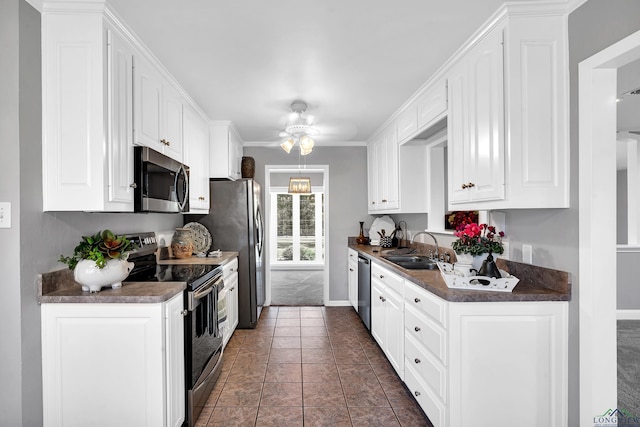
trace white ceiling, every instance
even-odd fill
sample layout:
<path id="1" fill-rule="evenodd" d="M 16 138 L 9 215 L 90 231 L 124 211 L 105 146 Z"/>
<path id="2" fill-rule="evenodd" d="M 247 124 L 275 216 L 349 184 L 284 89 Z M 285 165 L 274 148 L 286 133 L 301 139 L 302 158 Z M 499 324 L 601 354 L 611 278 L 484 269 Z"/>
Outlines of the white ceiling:
<path id="1" fill-rule="evenodd" d="M 293 100 L 302 98 L 309 106 L 307 113 L 315 117 L 315 125 L 323 134 L 314 138 L 319 145 L 337 145 L 364 141 L 410 97 L 502 4 L 502 0 L 405 0 L 393 1 L 371 0 L 238 0 L 226 1 L 204 0 L 107 0 L 112 7 L 158 58 L 211 119 L 232 120 L 247 143 L 275 145 L 279 143 L 278 132 L 283 128 Z"/>

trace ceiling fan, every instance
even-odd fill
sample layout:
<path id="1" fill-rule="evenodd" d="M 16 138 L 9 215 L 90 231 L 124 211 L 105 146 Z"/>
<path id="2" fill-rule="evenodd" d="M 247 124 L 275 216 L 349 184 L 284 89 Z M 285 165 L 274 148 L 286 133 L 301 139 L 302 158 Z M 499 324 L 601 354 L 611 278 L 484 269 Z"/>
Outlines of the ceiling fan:
<path id="1" fill-rule="evenodd" d="M 301 155 L 306 155 L 312 152 L 315 141 L 310 137 L 320 134 L 319 130 L 313 126 L 313 116 L 303 116 L 308 107 L 305 101 L 296 100 L 291 103 L 291 108 L 292 112 L 289 116 L 284 128 L 279 133 L 280 138 L 286 138 L 280 145 L 283 150 L 289 153 L 296 143 L 300 144 Z"/>

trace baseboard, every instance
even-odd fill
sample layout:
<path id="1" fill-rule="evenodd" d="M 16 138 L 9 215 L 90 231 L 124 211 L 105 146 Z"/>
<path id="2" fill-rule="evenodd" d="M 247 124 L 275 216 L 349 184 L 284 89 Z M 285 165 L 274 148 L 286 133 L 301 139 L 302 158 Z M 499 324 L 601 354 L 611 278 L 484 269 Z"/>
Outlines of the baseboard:
<path id="1" fill-rule="evenodd" d="M 325 303 L 325 306 L 351 306 L 351 304 L 349 300 L 331 300 L 333 301 L 328 301 L 328 303 Z"/>
<path id="2" fill-rule="evenodd" d="M 632 310 L 626 309 L 622 310 L 621 309 L 617 310 L 616 315 L 617 320 L 640 320 L 640 310 Z"/>

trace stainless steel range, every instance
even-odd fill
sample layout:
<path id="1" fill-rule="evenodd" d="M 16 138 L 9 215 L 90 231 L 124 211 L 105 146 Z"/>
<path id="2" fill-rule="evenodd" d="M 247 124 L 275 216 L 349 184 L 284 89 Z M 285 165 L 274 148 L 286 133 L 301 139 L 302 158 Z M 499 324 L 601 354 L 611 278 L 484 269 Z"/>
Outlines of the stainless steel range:
<path id="1" fill-rule="evenodd" d="M 147 282 L 182 281 L 187 283 L 184 297 L 185 374 L 185 407 L 186 411 L 185 426 L 193 427 L 220 374 L 223 348 L 223 332 L 219 326 L 226 320 L 218 308 L 218 296 L 224 289 L 222 266 L 217 265 L 199 264 L 186 265 L 182 264 L 157 264 L 155 252 L 158 248 L 155 233 L 134 233 L 126 236 L 139 247 L 130 252 L 129 259 L 136 265 L 126 281 Z"/>

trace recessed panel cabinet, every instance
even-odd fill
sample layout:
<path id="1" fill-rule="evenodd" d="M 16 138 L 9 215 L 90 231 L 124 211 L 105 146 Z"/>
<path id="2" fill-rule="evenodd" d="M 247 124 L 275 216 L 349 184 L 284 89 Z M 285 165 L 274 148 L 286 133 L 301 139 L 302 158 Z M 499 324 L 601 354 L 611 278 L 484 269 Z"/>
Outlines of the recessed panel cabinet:
<path id="1" fill-rule="evenodd" d="M 525 14 L 507 15 L 486 32 L 447 72 L 449 87 L 448 146 L 449 184 L 449 209 L 560 208 L 569 206 L 569 177 L 568 98 L 566 24 L 562 15 L 546 14 L 529 16 Z"/>
<path id="2" fill-rule="evenodd" d="M 208 213 L 210 205 L 209 174 L 209 135 L 207 122 L 192 107 L 184 106 L 184 121 L 183 125 L 184 133 L 184 147 L 185 163 L 190 167 L 189 184 L 189 205 L 190 213 Z"/>
<path id="3" fill-rule="evenodd" d="M 349 300 L 353 308 L 358 312 L 358 257 L 357 252 L 351 249 L 348 249 L 347 265 L 348 267 L 348 294 Z"/>
<path id="4" fill-rule="evenodd" d="M 134 304 L 42 304 L 43 426 L 158 426 L 181 427 L 185 414 L 185 391 L 183 297 L 181 293 L 164 303 Z"/>
<path id="5" fill-rule="evenodd" d="M 43 211 L 133 211 L 133 206 L 132 118 L 132 86 L 131 69 L 134 51 L 130 43 L 97 15 L 67 14 L 43 14 Z"/>
<path id="6" fill-rule="evenodd" d="M 237 131 L 231 122 L 227 121 L 213 121 L 210 125 L 210 158 L 209 162 L 210 172 L 210 178 L 219 179 L 237 180 L 241 178 L 242 147 L 243 143 Z"/>
<path id="7" fill-rule="evenodd" d="M 369 212 L 394 210 L 398 208 L 399 204 L 398 147 L 395 127 L 389 127 L 382 132 L 367 145 L 368 167 L 368 180 Z"/>

